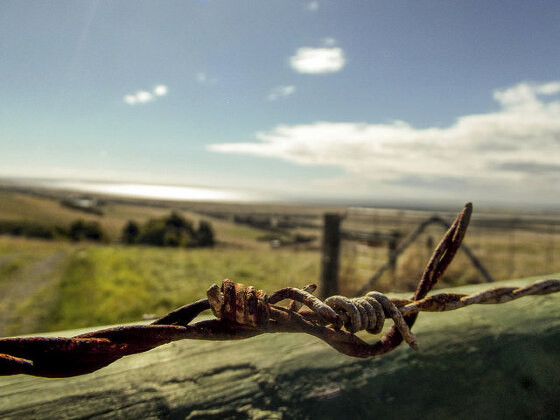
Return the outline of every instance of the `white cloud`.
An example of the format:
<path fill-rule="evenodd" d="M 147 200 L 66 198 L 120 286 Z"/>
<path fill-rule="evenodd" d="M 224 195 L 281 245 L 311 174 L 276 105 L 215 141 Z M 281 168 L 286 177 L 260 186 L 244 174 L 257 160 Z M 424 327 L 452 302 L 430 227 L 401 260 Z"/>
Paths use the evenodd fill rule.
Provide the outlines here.
<path fill-rule="evenodd" d="M 306 5 L 307 10 L 311 11 L 313 12 L 318 10 L 319 8 L 319 1 L 315 0 L 310 2 Z"/>
<path fill-rule="evenodd" d="M 303 47 L 299 48 L 296 52 L 290 59 L 290 64 L 293 69 L 300 73 L 314 74 L 338 72 L 345 66 L 346 62 L 343 50 L 338 47 L 334 47 L 335 40 L 327 37 L 324 41 L 326 46 L 321 48 Z"/>
<path fill-rule="evenodd" d="M 494 98 L 505 107 L 521 109 L 538 108 L 542 106 L 542 104 L 537 95 L 546 96 L 554 95 L 560 93 L 560 82 L 550 82 L 548 83 L 539 84 L 531 83 L 522 83 L 504 90 L 496 90 L 494 93 Z"/>
<path fill-rule="evenodd" d="M 150 102 L 154 99 L 154 95 L 152 93 L 145 91 L 138 91 L 135 96 L 138 103 L 145 103 Z"/>
<path fill-rule="evenodd" d="M 247 142 L 216 144 L 208 146 L 208 150 L 224 153 L 243 154 L 281 159 L 302 165 L 327 165 L 341 168 L 354 179 L 374 185 L 408 186 L 412 188 L 436 188 L 461 190 L 465 185 L 478 185 L 482 189 L 502 191 L 506 188 L 519 192 L 526 188 L 528 192 L 545 189 L 556 196 L 560 191 L 560 100 L 543 100 L 542 96 L 560 93 L 560 81 L 543 84 L 521 83 L 515 86 L 494 92 L 494 97 L 501 106 L 497 112 L 461 116 L 454 124 L 444 128 L 435 127 L 420 129 L 401 121 L 385 124 L 377 124 L 350 122 L 320 122 L 298 125 L 280 125 L 269 131 L 256 133 L 257 142 Z"/>
<path fill-rule="evenodd" d="M 163 85 L 158 85 L 154 88 L 153 93 L 157 96 L 163 96 L 167 95 L 168 91 L 168 90 L 167 86 Z"/>
<path fill-rule="evenodd" d="M 128 94 L 123 97 L 123 101 L 129 105 L 144 104 L 154 101 L 158 97 L 164 96 L 168 94 L 168 89 L 166 85 L 157 85 L 151 92 L 144 90 L 139 90 L 133 94 Z"/>
<path fill-rule="evenodd" d="M 546 83 L 534 86 L 535 89 L 538 94 L 545 95 L 552 95 L 560 93 L 560 82 L 549 82 L 551 83 Z"/>
<path fill-rule="evenodd" d="M 285 86 L 278 86 L 272 89 L 267 96 L 268 101 L 274 101 L 291 95 L 296 91 L 296 87 L 292 85 L 287 85 Z"/>

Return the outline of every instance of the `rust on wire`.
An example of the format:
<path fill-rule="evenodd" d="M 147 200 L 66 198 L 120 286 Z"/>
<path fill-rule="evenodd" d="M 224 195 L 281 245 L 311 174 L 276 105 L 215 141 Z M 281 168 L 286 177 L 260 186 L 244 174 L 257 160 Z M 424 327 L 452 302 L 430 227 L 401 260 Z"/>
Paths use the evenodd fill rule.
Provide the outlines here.
<path fill-rule="evenodd" d="M 450 311 L 474 304 L 498 304 L 531 295 L 543 295 L 560 291 L 560 280 L 553 279 L 540 281 L 524 287 L 516 288 L 500 287 L 469 295 L 448 293 L 426 296 L 448 267 L 461 245 L 472 213 L 472 205 L 468 202 L 436 248 L 428 263 L 412 299 L 390 299 L 378 292 L 370 292 L 362 297 L 350 299 L 343 296 L 332 296 L 323 301 L 312 295 L 317 286 L 309 285 L 302 288 L 285 288 L 268 295 L 263 291 L 225 279 L 221 286 L 213 285 L 207 290 L 207 298 L 179 308 L 148 325 L 122 326 L 83 334 L 70 338 L 29 337 L 29 338 L 0 338 L 0 375 L 24 374 L 47 377 L 67 377 L 91 373 L 110 364 L 124 356 L 144 352 L 167 343 L 184 339 L 213 340 L 228 340 L 243 339 L 266 333 L 306 333 L 321 339 L 340 352 L 353 357 L 369 357 L 390 352 L 404 340 L 413 348 L 417 348 L 416 339 L 411 329 L 420 311 Z M 387 318 L 391 318 L 394 324 L 382 338 L 371 344 L 354 335 L 357 331 L 364 330 L 372 334 L 380 333 Z M 190 323 L 203 311 L 210 309 L 217 319 Z M 275 305 L 285 299 L 292 300 L 287 308 Z"/>

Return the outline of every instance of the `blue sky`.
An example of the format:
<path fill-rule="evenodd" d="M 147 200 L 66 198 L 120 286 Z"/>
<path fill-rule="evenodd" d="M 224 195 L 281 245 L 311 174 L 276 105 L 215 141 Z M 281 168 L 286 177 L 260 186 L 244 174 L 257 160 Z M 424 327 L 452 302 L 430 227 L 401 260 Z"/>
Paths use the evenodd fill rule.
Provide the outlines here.
<path fill-rule="evenodd" d="M 0 177 L 22 176 L 227 187 L 270 191 L 281 196 L 359 200 L 429 201 L 434 200 L 558 205 L 560 173 L 560 3 L 556 1 L 398 1 L 332 0 L 304 1 L 280 0 L 102 1 L 0 1 Z"/>

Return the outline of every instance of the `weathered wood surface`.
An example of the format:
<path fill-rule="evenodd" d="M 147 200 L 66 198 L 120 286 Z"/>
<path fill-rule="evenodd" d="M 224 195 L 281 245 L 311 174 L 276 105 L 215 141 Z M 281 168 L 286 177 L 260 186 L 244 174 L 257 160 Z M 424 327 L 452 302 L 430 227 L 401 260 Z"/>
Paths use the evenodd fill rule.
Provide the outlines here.
<path fill-rule="evenodd" d="M 479 305 L 453 312 L 421 314 L 414 328 L 421 350 L 415 352 L 404 346 L 385 356 L 371 359 L 355 359 L 340 354 L 315 338 L 299 334 L 269 334 L 238 342 L 183 341 L 170 344 L 140 355 L 129 356 L 93 374 L 75 378 L 47 379 L 20 375 L 0 378 L 0 418 L 331 418 L 558 418 L 560 411 L 560 293 L 548 296 L 528 297 L 502 305 Z M 488 285 L 476 285 L 453 290 L 468 293 L 484 289 Z M 528 280 L 498 282 L 495 286 L 529 284 Z"/>

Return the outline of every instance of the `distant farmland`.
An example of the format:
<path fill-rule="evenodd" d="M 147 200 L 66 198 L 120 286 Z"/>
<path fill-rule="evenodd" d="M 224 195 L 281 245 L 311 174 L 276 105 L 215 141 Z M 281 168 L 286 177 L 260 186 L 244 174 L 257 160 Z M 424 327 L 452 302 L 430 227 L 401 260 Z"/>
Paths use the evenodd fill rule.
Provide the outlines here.
<path fill-rule="evenodd" d="M 357 218 L 351 210 L 338 207 L 161 202 L 100 197 L 102 211 L 98 214 L 60 205 L 65 194 L 41 191 L 20 191 L 0 190 L 0 221 L 27 221 L 65 225 L 76 219 L 98 222 L 108 236 L 106 243 L 37 240 L 0 235 L 0 335 L 17 334 L 134 321 L 145 315 L 160 314 L 204 296 L 206 288 L 226 277 L 270 291 L 286 286 L 302 286 L 319 280 L 322 215 L 326 212 L 346 213 L 342 228 L 387 234 L 398 231 L 402 237 L 433 213 L 386 209 L 371 209 Z M 477 212 L 475 204 L 475 215 L 466 241 L 496 280 L 560 272 L 560 260 L 554 257 L 560 248 L 560 226 L 557 215 L 520 216 Z M 180 249 L 121 245 L 119 240 L 123 226 L 130 220 L 141 222 L 168 214 L 172 209 L 197 223 L 201 220 L 210 221 L 216 233 L 217 245 L 209 249 Z M 362 285 L 387 258 L 387 244 L 342 241 L 340 283 L 341 292 L 350 294 Z M 433 246 L 444 231 L 435 227 L 426 231 L 416 243 L 399 258 L 395 271 L 384 274 L 372 288 L 382 291 L 406 291 L 416 284 Z M 442 286 L 476 283 L 484 281 L 464 256 L 459 255 L 442 281 Z M 441 213 L 443 217 L 451 218 L 450 213 Z"/>

